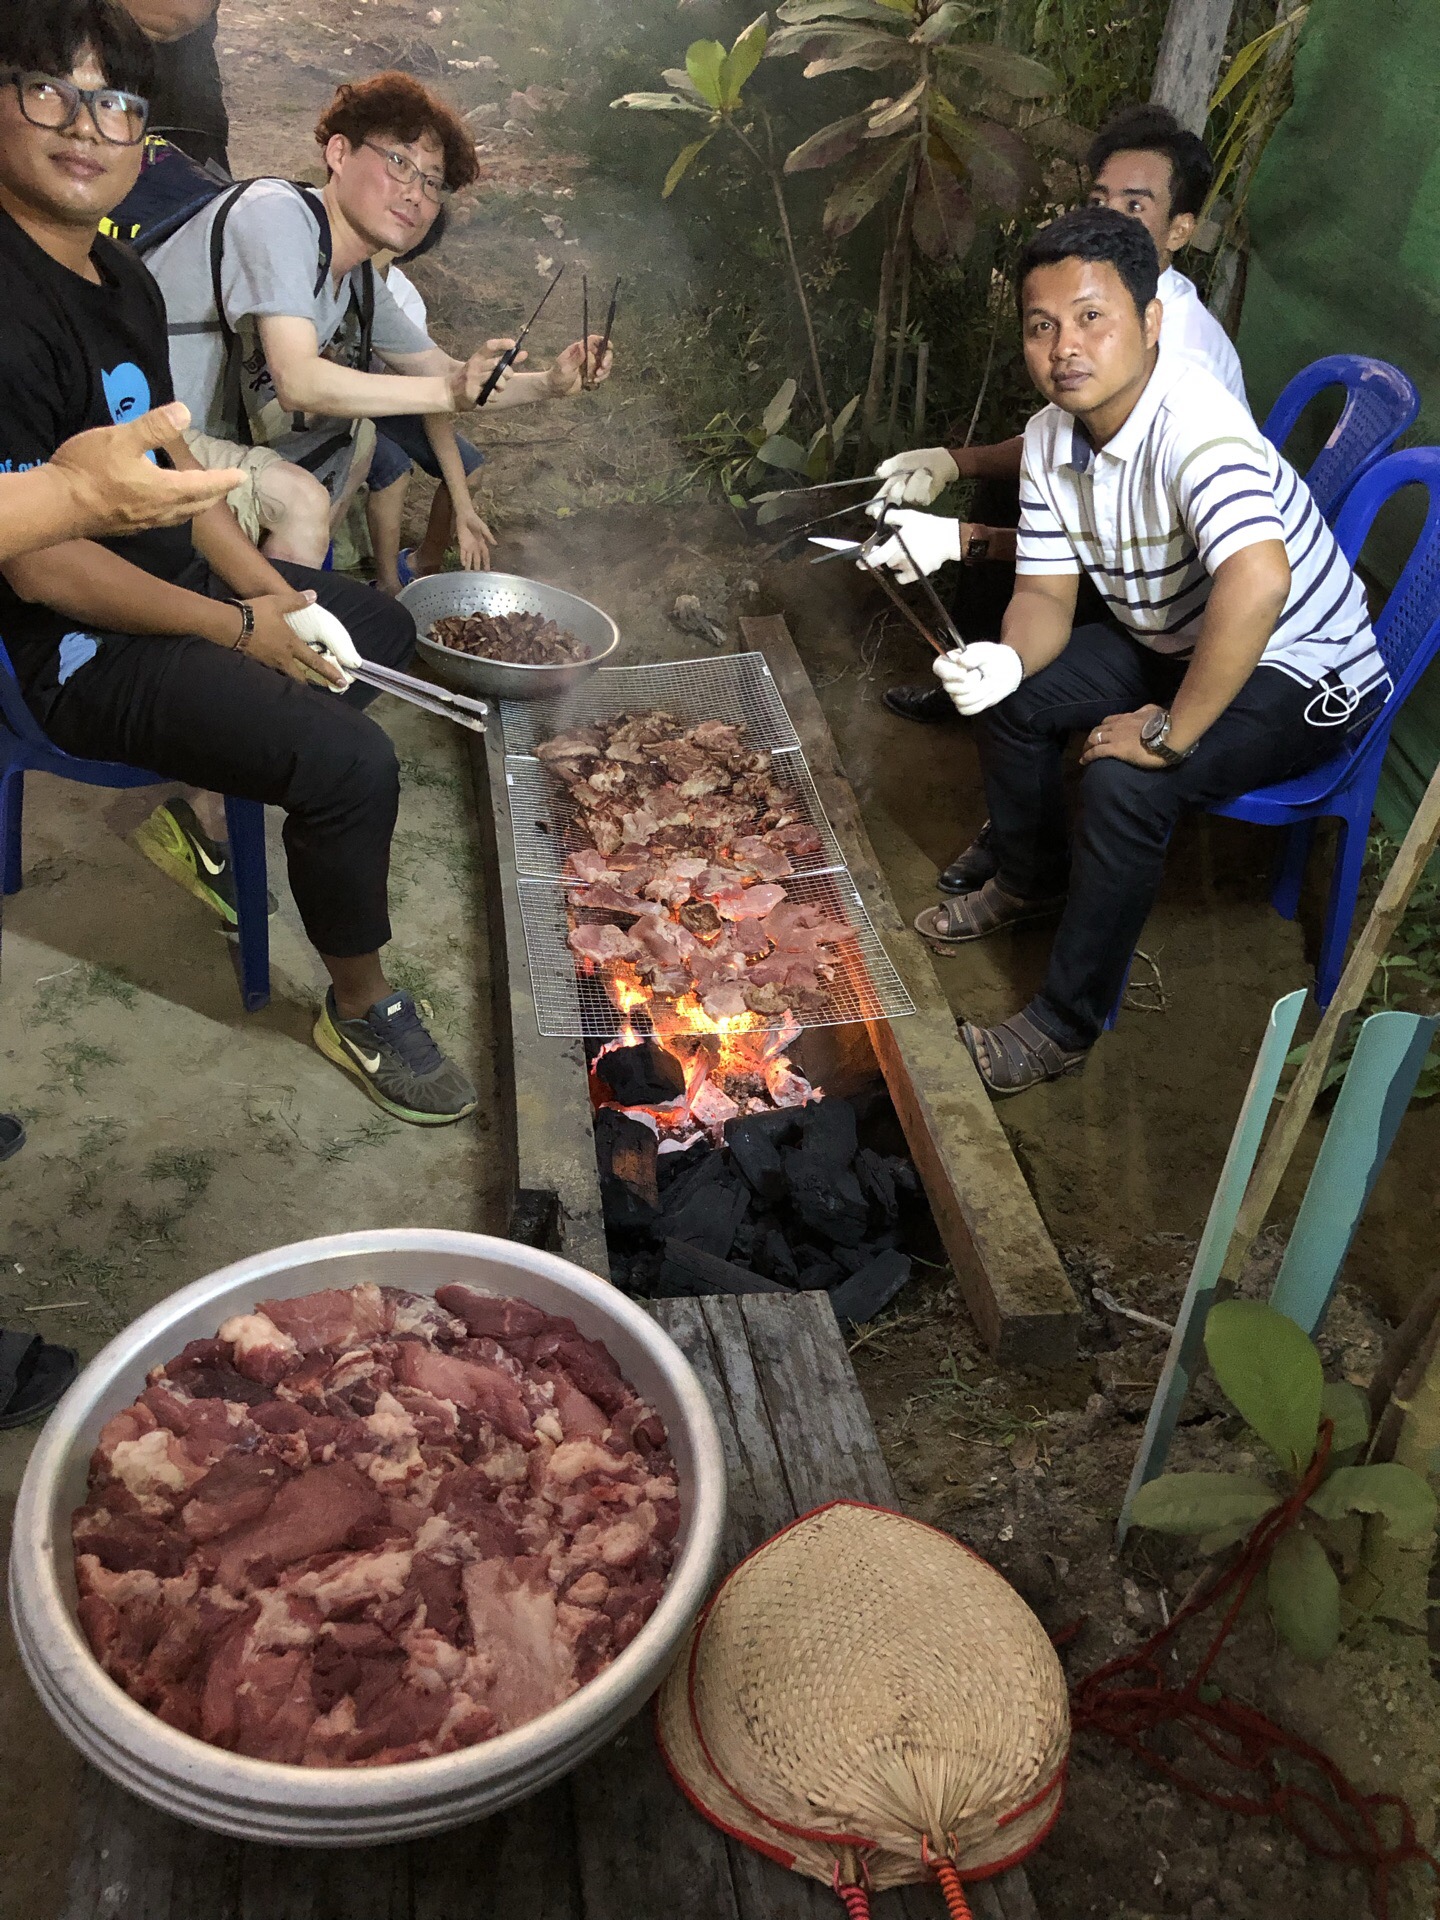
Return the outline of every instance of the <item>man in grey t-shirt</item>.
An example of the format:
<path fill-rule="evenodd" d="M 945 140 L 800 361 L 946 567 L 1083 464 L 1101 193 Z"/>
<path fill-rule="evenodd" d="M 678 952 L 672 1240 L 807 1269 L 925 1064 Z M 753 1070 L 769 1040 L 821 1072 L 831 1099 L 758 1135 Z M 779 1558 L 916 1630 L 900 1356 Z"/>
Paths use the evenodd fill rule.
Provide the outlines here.
<path fill-rule="evenodd" d="M 492 341 L 464 362 L 452 359 L 406 317 L 369 263 L 382 250 L 407 253 L 424 237 L 448 195 L 476 178 L 473 140 L 451 107 L 408 75 L 388 73 L 340 89 L 315 130 L 329 172 L 324 190 L 310 196 L 284 180 L 258 180 L 229 206 L 224 229 L 220 279 L 225 320 L 238 338 L 243 359 L 241 394 L 251 437 L 320 478 L 334 500 L 350 479 L 357 423 L 398 415 L 449 416 L 473 405 L 505 341 Z M 224 196 L 153 251 L 147 261 L 166 298 L 176 394 L 189 405 L 200 431 L 234 441 L 238 426 L 226 394 L 227 344 L 214 299 L 210 239 Z M 600 341 L 570 345 L 546 372 L 508 371 L 486 404 L 495 409 L 579 393 L 588 350 L 593 378 L 604 378 L 609 368 L 593 365 Z M 360 363 L 358 313 L 373 299 L 372 349 L 391 371 L 376 374 Z M 328 225 L 330 269 L 323 271 L 323 221 Z"/>

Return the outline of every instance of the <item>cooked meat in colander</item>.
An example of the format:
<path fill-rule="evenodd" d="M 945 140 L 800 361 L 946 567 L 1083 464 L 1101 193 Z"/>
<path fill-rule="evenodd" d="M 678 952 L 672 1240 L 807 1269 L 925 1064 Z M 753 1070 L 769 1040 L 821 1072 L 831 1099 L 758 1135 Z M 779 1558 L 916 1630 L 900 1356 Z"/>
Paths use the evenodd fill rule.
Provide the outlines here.
<path fill-rule="evenodd" d="M 447 1753 L 515 1728 L 560 1703 L 614 1660 L 654 1611 L 675 1558 L 680 1506 L 663 1423 L 623 1379 L 605 1347 L 527 1303 L 445 1285 L 434 1298 L 368 1284 L 262 1303 L 151 1372 L 143 1394 L 104 1426 L 90 1467 L 88 1499 L 72 1518 L 80 1620 L 96 1658 L 129 1695 L 173 1727 L 249 1757 L 307 1766 L 382 1765 Z"/>
<path fill-rule="evenodd" d="M 536 665 L 557 665 L 581 662 L 589 658 L 588 647 L 553 621 L 535 613 L 520 612 L 504 614 L 475 613 L 469 616 L 450 615 L 434 621 L 428 638 L 451 650 L 513 664 Z"/>

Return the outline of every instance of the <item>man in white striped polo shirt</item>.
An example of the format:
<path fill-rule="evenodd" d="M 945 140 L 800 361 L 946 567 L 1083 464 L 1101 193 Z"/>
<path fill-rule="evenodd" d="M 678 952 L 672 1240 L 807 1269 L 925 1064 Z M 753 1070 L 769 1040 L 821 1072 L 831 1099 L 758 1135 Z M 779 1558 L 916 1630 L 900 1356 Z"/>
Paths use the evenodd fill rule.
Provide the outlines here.
<path fill-rule="evenodd" d="M 1026 428 L 1016 589 L 997 643 L 978 642 L 934 665 L 959 711 L 976 716 L 997 869 L 993 877 L 920 916 L 917 928 L 942 948 L 1043 917 L 1061 916 L 1044 985 L 1025 1010 L 994 1029 L 962 1025 L 962 1035 L 992 1091 L 1009 1093 L 1079 1067 L 1100 1032 L 1157 891 L 1167 843 L 1180 813 L 1293 775 L 1328 758 L 1381 701 L 1389 680 L 1371 634 L 1363 591 L 1299 477 L 1261 435 L 1246 410 L 1206 371 L 1161 348 L 1156 250 L 1142 225 L 1107 208 L 1087 208 L 1062 217 L 1030 240 L 1019 265 L 1021 324 L 1028 371 L 1048 404 Z M 1061 761 L 1071 734 L 1083 733 L 1081 811 L 1072 847 L 1066 830 Z M 1112 620 L 1072 628 L 1081 571 L 1094 581 Z M 895 540 L 873 558 L 909 574 Z"/>

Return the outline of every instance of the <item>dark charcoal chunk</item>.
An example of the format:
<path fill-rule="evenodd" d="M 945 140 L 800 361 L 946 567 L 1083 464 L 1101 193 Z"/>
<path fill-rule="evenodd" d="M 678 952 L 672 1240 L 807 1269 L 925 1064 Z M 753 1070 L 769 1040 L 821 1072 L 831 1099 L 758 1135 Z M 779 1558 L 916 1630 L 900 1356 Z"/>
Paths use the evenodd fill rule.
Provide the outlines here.
<path fill-rule="evenodd" d="M 826 1291 L 846 1278 L 837 1264 L 831 1259 L 817 1253 L 814 1249 L 805 1248 L 800 1250 L 798 1258 L 798 1286 L 805 1291 Z"/>
<path fill-rule="evenodd" d="M 878 1218 L 888 1225 L 894 1223 L 898 1216 L 898 1202 L 895 1176 L 892 1168 L 881 1155 L 868 1148 L 862 1148 L 856 1154 L 854 1171 L 862 1189 L 876 1211 Z"/>
<path fill-rule="evenodd" d="M 679 1060 L 651 1039 L 634 1046 L 617 1049 L 602 1056 L 596 1063 L 595 1072 L 611 1090 L 615 1100 L 620 1106 L 659 1105 L 670 1101 L 685 1093 L 684 1068 Z"/>
<path fill-rule="evenodd" d="M 752 1264 L 773 1279 L 792 1287 L 798 1283 L 798 1271 L 795 1258 L 783 1234 L 778 1228 L 770 1227 L 757 1234 L 751 1257 Z"/>
<path fill-rule="evenodd" d="M 835 1168 L 849 1168 L 857 1153 L 857 1127 L 854 1109 L 848 1101 L 837 1098 L 828 1098 L 807 1104 L 803 1109 L 802 1143 L 805 1152 Z"/>
<path fill-rule="evenodd" d="M 668 1200 L 659 1228 L 666 1238 L 673 1238 L 698 1248 L 723 1261 L 731 1251 L 736 1231 L 749 1206 L 750 1194 L 744 1183 L 736 1180 L 715 1180 L 702 1185 L 691 1191 L 678 1208 L 672 1208 Z"/>
<path fill-rule="evenodd" d="M 869 1262 L 874 1256 L 876 1249 L 868 1243 L 855 1248 L 839 1246 L 832 1248 L 831 1257 L 845 1275 L 851 1275 Z"/>
<path fill-rule="evenodd" d="M 603 1210 L 607 1223 L 617 1227 L 645 1226 L 653 1222 L 659 1211 L 659 1196 L 656 1180 L 657 1139 L 648 1127 L 613 1108 L 603 1108 L 596 1114 L 594 1128 Z"/>
<path fill-rule="evenodd" d="M 897 1193 L 913 1196 L 919 1195 L 922 1190 L 922 1184 L 917 1170 L 909 1159 L 902 1156 L 887 1156 L 884 1163 L 894 1179 Z"/>
<path fill-rule="evenodd" d="M 821 1238 L 839 1245 L 859 1246 L 866 1237 L 869 1221 L 869 1203 L 852 1171 L 811 1153 L 807 1148 L 785 1150 L 783 1163 L 790 1189 L 791 1205 L 802 1224 Z"/>
<path fill-rule="evenodd" d="M 859 1324 L 873 1317 L 892 1301 L 910 1277 L 912 1263 L 909 1257 L 895 1250 L 887 1250 L 832 1289 L 830 1297 L 837 1319 L 843 1324 Z"/>
<path fill-rule="evenodd" d="M 725 1133 L 732 1160 L 761 1200 L 772 1201 L 782 1198 L 787 1190 L 787 1181 L 780 1157 L 772 1138 L 773 1129 L 763 1129 L 754 1123 L 760 1119 L 769 1119 L 766 1114 L 727 1123 Z"/>
<path fill-rule="evenodd" d="M 670 1237 L 665 1244 L 665 1253 L 657 1284 L 657 1291 L 664 1297 L 756 1293 L 782 1293 L 790 1290 L 752 1270 L 712 1256 L 701 1249 Z"/>
<path fill-rule="evenodd" d="M 663 1169 L 665 1158 L 683 1158 L 686 1164 L 676 1176 L 663 1182 L 666 1211 L 672 1211 L 682 1206 L 694 1192 L 715 1182 L 728 1182 L 732 1180 L 725 1156 L 715 1150 L 706 1142 L 701 1142 L 698 1151 L 691 1149 L 682 1156 L 664 1156 L 659 1163 Z"/>
<path fill-rule="evenodd" d="M 658 1184 L 663 1193 L 683 1175 L 711 1157 L 713 1152 L 708 1141 L 701 1138 L 682 1151 L 674 1151 L 658 1154 Z"/>
<path fill-rule="evenodd" d="M 734 1132 L 743 1130 L 748 1136 L 767 1138 L 776 1149 L 795 1144 L 800 1138 L 803 1115 L 809 1108 L 792 1107 L 774 1109 L 733 1119 L 725 1123 L 724 1133 L 727 1143 L 733 1144 Z"/>

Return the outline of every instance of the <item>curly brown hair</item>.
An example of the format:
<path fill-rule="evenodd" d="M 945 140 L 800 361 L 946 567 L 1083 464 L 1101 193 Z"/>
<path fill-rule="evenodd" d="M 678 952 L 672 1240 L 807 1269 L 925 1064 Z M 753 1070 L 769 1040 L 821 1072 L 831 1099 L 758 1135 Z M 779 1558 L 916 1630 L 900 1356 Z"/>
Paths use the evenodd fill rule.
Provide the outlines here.
<path fill-rule="evenodd" d="M 316 139 L 322 150 L 337 133 L 357 147 L 374 135 L 408 144 L 430 134 L 443 147 L 445 183 L 454 191 L 472 184 L 479 174 L 473 139 L 452 107 L 409 74 L 388 70 L 362 82 L 343 84 L 316 126 Z"/>

